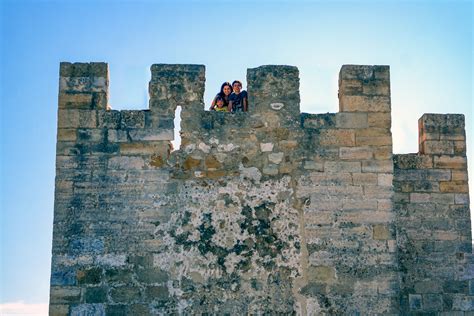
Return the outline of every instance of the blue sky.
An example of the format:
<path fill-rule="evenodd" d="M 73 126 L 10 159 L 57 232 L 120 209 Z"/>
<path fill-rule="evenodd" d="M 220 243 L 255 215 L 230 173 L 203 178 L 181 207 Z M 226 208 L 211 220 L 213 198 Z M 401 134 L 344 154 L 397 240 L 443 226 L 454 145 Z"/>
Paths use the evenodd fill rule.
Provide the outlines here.
<path fill-rule="evenodd" d="M 58 70 L 60 61 L 104 61 L 110 63 L 110 103 L 114 109 L 142 109 L 147 107 L 147 84 L 150 77 L 149 66 L 154 63 L 193 63 L 206 65 L 206 86 L 205 99 L 207 107 L 222 82 L 240 78 L 245 83 L 246 69 L 267 64 L 287 64 L 296 66 L 300 69 L 302 111 L 314 113 L 338 112 L 337 79 L 342 64 L 382 64 L 391 66 L 391 76 L 394 153 L 417 152 L 417 120 L 424 113 L 464 113 L 466 117 L 470 179 L 474 179 L 473 149 L 472 82 L 473 65 L 472 56 L 472 2 L 468 1 L 198 1 L 17 1 L 0 0 L 0 74 L 0 162 L 1 166 L 0 209 L 0 304 L 23 302 L 30 314 L 48 302 L 51 242 L 52 235 Z"/>

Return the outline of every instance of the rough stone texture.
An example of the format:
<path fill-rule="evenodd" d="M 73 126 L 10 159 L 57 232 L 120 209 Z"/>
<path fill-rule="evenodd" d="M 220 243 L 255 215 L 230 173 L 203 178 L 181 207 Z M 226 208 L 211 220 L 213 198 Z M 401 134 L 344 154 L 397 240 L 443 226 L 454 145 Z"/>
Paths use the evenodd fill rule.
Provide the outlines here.
<path fill-rule="evenodd" d="M 389 67 L 343 65 L 340 74 L 340 113 L 314 114 L 300 113 L 298 69 L 290 66 L 264 66 L 248 70 L 249 112 L 235 114 L 203 111 L 204 65 L 153 65 L 149 88 L 151 109 L 143 111 L 107 111 L 108 71 L 105 63 L 61 63 L 56 168 L 56 180 L 50 313 L 55 315 L 259 314 L 342 315 L 453 314 L 473 312 L 473 259 L 471 245 L 463 115 L 424 115 L 420 121 L 420 154 L 392 156 Z M 181 106 L 181 148 L 172 152 L 173 122 L 176 106 Z"/>
<path fill-rule="evenodd" d="M 467 172 L 467 161 L 465 149 L 464 115 L 425 114 L 419 119 L 420 135 L 420 152 L 416 154 L 394 155 L 395 170 L 393 183 L 396 191 L 395 208 L 397 215 L 397 237 L 400 269 L 402 273 L 401 292 L 402 310 L 404 314 L 453 312 L 453 314 L 474 311 L 474 297 L 468 288 L 474 277 L 474 258 L 472 251 Z M 456 150 L 457 142 L 462 142 L 461 150 Z"/>

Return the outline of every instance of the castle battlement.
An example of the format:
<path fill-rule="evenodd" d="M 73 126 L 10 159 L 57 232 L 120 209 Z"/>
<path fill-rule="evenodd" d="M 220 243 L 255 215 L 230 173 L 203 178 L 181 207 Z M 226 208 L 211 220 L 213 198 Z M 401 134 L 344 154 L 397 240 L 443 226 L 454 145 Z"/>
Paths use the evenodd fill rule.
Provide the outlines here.
<path fill-rule="evenodd" d="M 248 112 L 231 114 L 204 110 L 205 66 L 152 64 L 149 88 L 149 110 L 108 110 L 109 75 L 107 63 L 61 63 L 60 69 L 55 201 L 50 311 L 52 315 L 129 315 L 225 313 L 235 314 L 260 313 L 353 315 L 465 312 L 474 310 L 474 258 L 472 254 L 464 116 L 460 114 L 424 114 L 419 121 L 419 153 L 394 155 L 392 150 L 390 76 L 388 66 L 343 65 L 339 75 L 339 113 L 311 114 L 300 112 L 299 70 L 292 66 L 263 66 L 247 70 Z M 172 151 L 175 112 L 181 106 L 181 148 Z"/>

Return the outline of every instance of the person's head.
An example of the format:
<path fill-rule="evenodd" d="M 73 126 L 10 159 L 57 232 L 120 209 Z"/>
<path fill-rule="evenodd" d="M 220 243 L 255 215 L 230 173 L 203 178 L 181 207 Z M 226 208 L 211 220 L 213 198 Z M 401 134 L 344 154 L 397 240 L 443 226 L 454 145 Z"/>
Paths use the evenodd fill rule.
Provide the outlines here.
<path fill-rule="evenodd" d="M 222 108 L 224 105 L 224 99 L 222 97 L 218 96 L 216 99 L 216 104 L 218 108 Z"/>
<path fill-rule="evenodd" d="M 234 92 L 238 94 L 238 92 L 239 94 L 242 88 L 242 84 L 239 80 L 235 80 L 234 82 L 233 80 L 232 87 Z"/>
<path fill-rule="evenodd" d="M 231 84 L 229 82 L 225 82 L 221 85 L 221 89 L 220 92 L 221 96 L 226 96 L 230 95 L 233 89 L 232 88 Z"/>

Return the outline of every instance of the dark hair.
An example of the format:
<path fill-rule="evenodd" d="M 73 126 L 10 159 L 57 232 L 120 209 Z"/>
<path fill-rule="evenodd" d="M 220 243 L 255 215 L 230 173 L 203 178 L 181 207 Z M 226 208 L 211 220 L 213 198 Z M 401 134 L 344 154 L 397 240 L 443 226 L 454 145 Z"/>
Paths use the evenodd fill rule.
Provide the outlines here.
<path fill-rule="evenodd" d="M 223 99 L 224 103 L 227 107 L 228 103 L 228 101 L 224 92 L 224 87 L 228 85 L 232 94 L 233 89 L 230 83 L 228 82 L 224 82 L 221 86 L 220 92 L 216 95 Z M 216 101 L 217 103 L 217 98 Z"/>
<path fill-rule="evenodd" d="M 234 80 L 232 83 L 232 88 L 235 83 L 239 83 L 242 88 L 242 82 L 238 80 Z"/>

